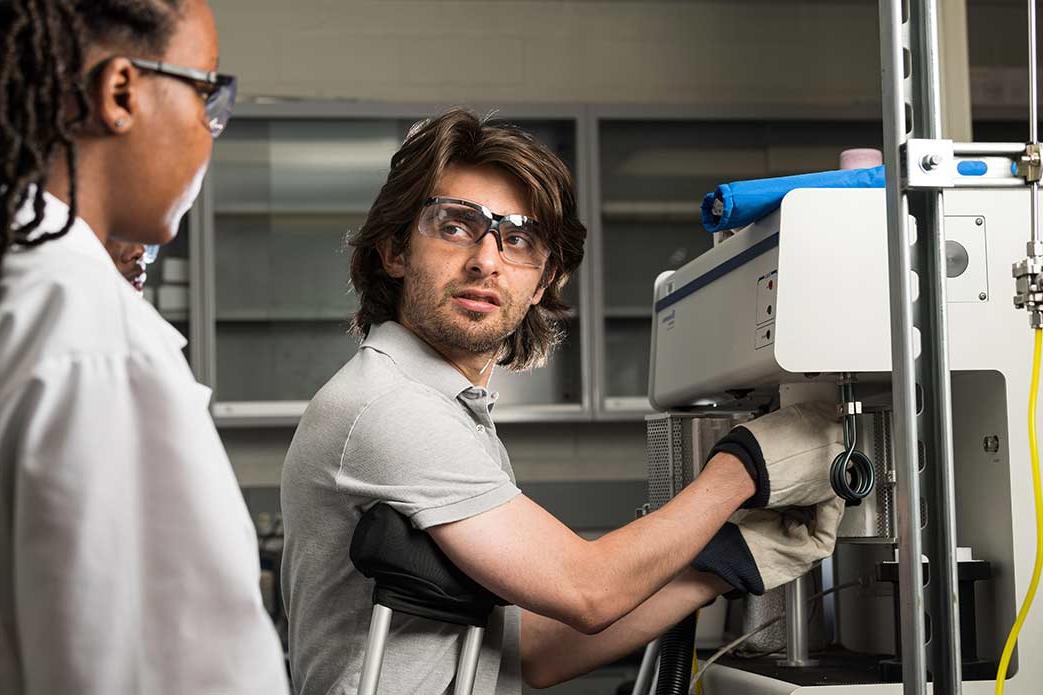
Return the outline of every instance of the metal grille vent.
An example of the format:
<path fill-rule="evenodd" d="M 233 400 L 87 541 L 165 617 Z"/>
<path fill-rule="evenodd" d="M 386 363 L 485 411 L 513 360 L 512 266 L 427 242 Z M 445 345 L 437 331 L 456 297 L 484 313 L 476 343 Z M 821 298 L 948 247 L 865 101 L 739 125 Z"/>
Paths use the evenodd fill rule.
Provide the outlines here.
<path fill-rule="evenodd" d="M 660 413 L 646 417 L 648 467 L 648 501 L 650 510 L 655 510 L 663 506 L 693 480 L 713 444 L 738 422 L 748 418 L 741 416 L 720 416 L 708 417 L 682 413 Z"/>
<path fill-rule="evenodd" d="M 658 509 L 674 495 L 671 488 L 672 472 L 671 464 L 673 443 L 670 430 L 670 424 L 667 417 L 652 416 L 646 420 L 647 436 L 648 476 L 648 501 L 651 509 Z"/>
<path fill-rule="evenodd" d="M 649 467 L 648 485 L 649 495 L 648 500 L 651 511 L 660 508 L 676 495 L 694 476 L 692 444 L 692 417 L 667 413 L 646 417 L 647 437 L 647 447 Z"/>
<path fill-rule="evenodd" d="M 873 420 L 876 476 L 877 482 L 876 490 L 877 498 L 877 535 L 881 538 L 894 538 L 896 533 L 894 519 L 894 486 L 892 482 L 894 473 L 891 428 L 891 411 L 886 411 L 873 414 Z"/>

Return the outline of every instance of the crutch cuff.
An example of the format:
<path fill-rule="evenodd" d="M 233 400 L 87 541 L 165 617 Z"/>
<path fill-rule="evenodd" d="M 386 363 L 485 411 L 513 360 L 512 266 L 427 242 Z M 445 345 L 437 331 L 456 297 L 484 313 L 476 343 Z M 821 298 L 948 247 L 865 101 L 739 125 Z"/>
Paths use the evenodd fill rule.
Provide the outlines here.
<path fill-rule="evenodd" d="M 418 617 L 456 624 L 484 627 L 493 608 L 506 603 L 477 583 L 456 567 L 426 532 L 414 528 L 406 518 L 385 503 L 379 503 L 362 515 L 355 529 L 349 551 L 351 561 L 361 574 L 375 581 L 373 602 Z"/>

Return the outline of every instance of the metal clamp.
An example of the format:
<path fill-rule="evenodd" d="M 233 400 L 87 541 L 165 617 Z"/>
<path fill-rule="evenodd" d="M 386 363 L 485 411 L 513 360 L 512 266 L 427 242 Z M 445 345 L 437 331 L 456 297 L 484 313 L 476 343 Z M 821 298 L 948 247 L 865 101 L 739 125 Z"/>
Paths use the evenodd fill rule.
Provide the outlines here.
<path fill-rule="evenodd" d="M 1043 158 L 1041 158 L 1041 148 L 1040 144 L 1035 142 L 1026 144 L 1024 153 L 1019 158 L 1016 164 L 1016 174 L 1024 179 L 1028 183 L 1039 182 L 1043 176 Z"/>
<path fill-rule="evenodd" d="M 1040 242 L 1028 242 L 1028 248 L 1029 256 L 1013 264 L 1012 269 L 1012 274 L 1015 280 L 1015 293 L 1013 300 L 1015 308 L 1029 310 L 1030 325 L 1033 329 L 1043 327 L 1043 255 L 1038 247 L 1043 246 Z"/>

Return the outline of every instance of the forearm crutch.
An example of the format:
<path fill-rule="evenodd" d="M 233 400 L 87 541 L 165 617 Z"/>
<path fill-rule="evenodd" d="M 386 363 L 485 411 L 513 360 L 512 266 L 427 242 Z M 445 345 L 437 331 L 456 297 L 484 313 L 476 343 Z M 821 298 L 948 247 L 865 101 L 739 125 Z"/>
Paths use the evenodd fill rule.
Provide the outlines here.
<path fill-rule="evenodd" d="M 473 581 L 456 567 L 426 533 L 413 528 L 407 519 L 386 504 L 380 502 L 362 515 L 353 535 L 349 553 L 352 562 L 363 575 L 374 580 L 373 609 L 365 655 L 360 676 L 358 695 L 376 695 L 392 616 L 397 611 L 423 618 L 466 626 L 467 630 L 458 660 L 453 695 L 471 695 L 486 624 L 493 608 L 505 603 Z"/>

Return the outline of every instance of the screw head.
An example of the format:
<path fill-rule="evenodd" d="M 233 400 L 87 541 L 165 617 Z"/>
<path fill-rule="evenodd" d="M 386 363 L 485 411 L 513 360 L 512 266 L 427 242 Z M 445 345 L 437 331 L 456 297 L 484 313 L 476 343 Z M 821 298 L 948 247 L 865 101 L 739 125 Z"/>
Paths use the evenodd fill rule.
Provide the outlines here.
<path fill-rule="evenodd" d="M 987 295 L 984 291 L 978 294 L 979 300 L 984 301 L 987 299 Z"/>
<path fill-rule="evenodd" d="M 976 226 L 981 226 L 985 223 L 984 222 L 983 218 L 975 218 L 975 222 Z"/>
<path fill-rule="evenodd" d="M 940 165 L 942 161 L 940 156 L 936 154 L 926 154 L 921 160 L 920 164 L 922 169 L 926 171 L 931 171 Z"/>

